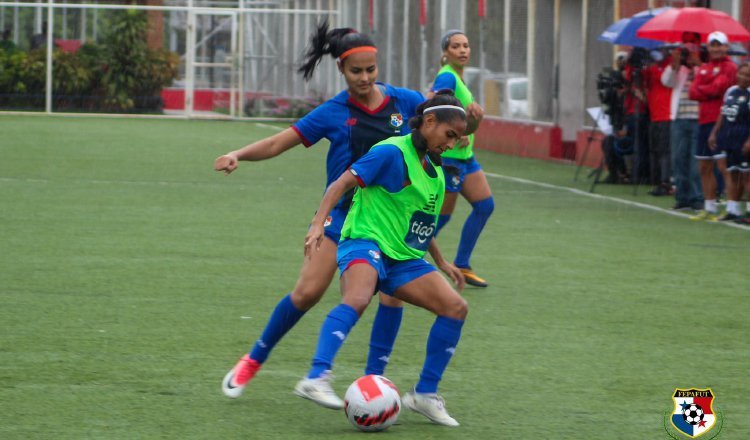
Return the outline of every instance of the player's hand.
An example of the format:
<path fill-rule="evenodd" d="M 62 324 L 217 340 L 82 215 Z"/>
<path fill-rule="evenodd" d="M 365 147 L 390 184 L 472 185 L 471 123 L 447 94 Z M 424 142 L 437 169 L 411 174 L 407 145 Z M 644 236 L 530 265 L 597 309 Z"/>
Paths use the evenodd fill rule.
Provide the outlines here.
<path fill-rule="evenodd" d="M 742 152 L 744 156 L 750 156 L 750 140 L 749 140 L 744 143 L 742 148 Z"/>
<path fill-rule="evenodd" d="M 482 107 L 478 104 L 472 101 L 466 108 L 466 112 L 467 118 L 475 118 L 478 122 L 482 120 L 484 115 L 484 111 Z"/>
<path fill-rule="evenodd" d="M 324 227 L 322 222 L 319 223 L 314 221 L 311 225 L 305 238 L 304 250 L 304 254 L 307 258 L 311 257 L 313 251 L 319 250 L 321 244 L 324 237 Z"/>
<path fill-rule="evenodd" d="M 469 145 L 470 141 L 468 136 L 461 136 L 457 142 L 454 148 L 465 148 Z"/>
<path fill-rule="evenodd" d="M 671 51 L 671 65 L 674 71 L 678 71 L 681 63 L 681 54 L 682 50 L 679 46 Z"/>
<path fill-rule="evenodd" d="M 717 146 L 717 139 L 715 135 L 713 134 L 711 134 L 708 139 L 708 145 L 710 150 L 715 150 Z"/>
<path fill-rule="evenodd" d="M 238 161 L 236 157 L 230 154 L 220 156 L 215 160 L 214 165 L 214 169 L 217 171 L 224 171 L 227 176 L 234 171 L 238 166 Z"/>
<path fill-rule="evenodd" d="M 438 264 L 438 268 L 442 271 L 449 277 L 450 277 L 459 293 L 462 292 L 465 286 L 465 279 L 462 272 L 454 265 L 450 263 L 444 261 Z"/>

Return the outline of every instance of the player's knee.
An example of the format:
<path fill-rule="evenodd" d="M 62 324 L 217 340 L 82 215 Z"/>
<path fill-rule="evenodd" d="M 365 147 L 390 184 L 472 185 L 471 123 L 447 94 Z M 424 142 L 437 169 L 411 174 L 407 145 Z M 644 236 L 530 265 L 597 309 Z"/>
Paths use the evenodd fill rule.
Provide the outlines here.
<path fill-rule="evenodd" d="M 487 198 L 479 201 L 472 204 L 474 210 L 476 214 L 485 217 L 489 217 L 494 210 L 495 206 L 494 202 L 494 198 L 491 196 Z"/>
<path fill-rule="evenodd" d="M 372 293 L 365 290 L 361 290 L 357 289 L 343 293 L 342 303 L 350 306 L 361 316 L 367 307 L 370 303 L 373 297 Z"/>
<path fill-rule="evenodd" d="M 299 310 L 306 311 L 316 305 L 324 295 L 326 289 L 313 283 L 311 284 L 305 284 L 296 286 L 291 295 L 292 302 Z"/>
<path fill-rule="evenodd" d="M 383 293 L 379 293 L 379 299 L 380 303 L 386 306 L 394 308 L 403 307 L 403 302 L 400 300 L 390 295 Z"/>
<path fill-rule="evenodd" d="M 446 308 L 444 315 L 451 318 L 459 320 L 465 320 L 468 313 L 468 302 L 461 296 L 457 295 L 457 297 L 450 302 Z"/>

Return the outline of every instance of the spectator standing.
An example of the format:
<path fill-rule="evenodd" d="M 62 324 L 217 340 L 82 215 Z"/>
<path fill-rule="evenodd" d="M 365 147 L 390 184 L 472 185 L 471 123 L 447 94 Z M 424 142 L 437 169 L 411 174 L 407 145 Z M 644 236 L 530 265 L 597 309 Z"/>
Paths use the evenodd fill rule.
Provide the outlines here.
<path fill-rule="evenodd" d="M 718 150 L 713 150 L 709 147 L 708 138 L 719 116 L 725 91 L 735 82 L 737 67 L 727 55 L 728 47 L 728 38 L 722 31 L 711 32 L 707 38 L 708 44 L 709 60 L 699 67 L 689 91 L 689 98 L 699 101 L 699 128 L 697 153 L 704 197 L 704 209 L 690 219 L 716 221 L 718 217 L 718 206 L 716 198 L 717 181 L 714 175 L 714 165 L 718 165 L 720 171 L 724 174 L 726 167 L 726 162 L 724 153 Z"/>
<path fill-rule="evenodd" d="M 699 210 L 703 209 L 703 200 L 700 176 L 696 157 L 698 136 L 698 102 L 690 99 L 688 93 L 694 78 L 697 67 L 700 63 L 699 50 L 699 35 L 688 34 L 683 39 L 683 47 L 674 49 L 671 60 L 671 65 L 664 69 L 661 79 L 662 83 L 673 90 L 670 101 L 670 116 L 671 120 L 670 135 L 672 173 L 674 178 L 676 202 L 672 209 L 679 210 L 684 210 L 688 209 Z"/>
<path fill-rule="evenodd" d="M 635 49 L 630 55 L 623 72 L 626 85 L 624 102 L 626 118 L 625 133 L 620 133 L 621 137 L 626 135 L 630 140 L 634 161 L 631 176 L 636 185 L 647 181 L 650 172 L 649 168 L 648 125 L 649 119 L 645 93 L 643 85 L 643 70 L 644 56 L 640 49 Z"/>
<path fill-rule="evenodd" d="M 648 193 L 655 196 L 663 196 L 672 194 L 670 154 L 670 108 L 672 88 L 666 86 L 661 82 L 661 77 L 665 69 L 671 65 L 671 57 L 667 56 L 661 51 L 653 51 L 651 55 L 654 62 L 643 70 L 644 82 L 647 92 L 648 111 L 650 120 L 649 129 L 649 147 L 650 181 L 655 187 Z"/>

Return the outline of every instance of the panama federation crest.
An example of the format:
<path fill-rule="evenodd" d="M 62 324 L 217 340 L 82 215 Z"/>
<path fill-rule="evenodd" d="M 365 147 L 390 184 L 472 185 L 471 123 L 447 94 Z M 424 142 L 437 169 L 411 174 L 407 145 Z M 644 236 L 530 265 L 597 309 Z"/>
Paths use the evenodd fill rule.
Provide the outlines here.
<path fill-rule="evenodd" d="M 398 129 L 404 124 L 403 117 L 400 113 L 394 113 L 396 114 L 391 114 L 390 119 L 390 124 L 393 128 Z"/>
<path fill-rule="evenodd" d="M 693 388 L 689 389 L 682 389 L 676 388 L 673 397 L 673 411 L 665 413 L 664 428 L 673 439 L 688 438 L 696 438 L 712 432 L 705 439 L 715 438 L 721 430 L 722 424 L 722 414 L 714 409 L 714 394 L 710 388 L 704 389 Z M 671 432 L 667 423 L 668 418 L 672 428 L 675 433 Z"/>

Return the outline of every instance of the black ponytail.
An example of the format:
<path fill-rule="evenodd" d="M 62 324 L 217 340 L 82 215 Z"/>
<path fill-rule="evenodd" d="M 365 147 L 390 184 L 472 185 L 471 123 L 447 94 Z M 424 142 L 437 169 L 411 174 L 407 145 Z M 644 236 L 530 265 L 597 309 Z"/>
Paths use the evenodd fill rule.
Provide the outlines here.
<path fill-rule="evenodd" d="M 416 115 L 408 120 L 409 126 L 412 130 L 412 137 L 413 143 L 416 149 L 421 152 L 425 152 L 433 163 L 439 166 L 443 164 L 440 154 L 432 153 L 428 150 L 426 141 L 419 131 L 424 121 L 424 110 L 439 105 L 447 105 L 463 108 L 462 104 L 454 95 L 453 90 L 447 89 L 441 89 L 435 93 L 432 99 L 427 100 L 419 105 L 416 110 Z M 458 109 L 442 108 L 429 112 L 435 115 L 437 121 L 441 123 L 450 122 L 457 118 L 466 121 L 467 117 L 465 112 Z"/>
<path fill-rule="evenodd" d="M 333 58 L 337 58 L 345 52 L 353 48 L 364 46 L 370 46 L 375 47 L 375 43 L 369 36 L 359 33 L 354 29 L 350 28 L 336 28 L 329 31 L 329 23 L 325 19 L 317 28 L 312 37 L 311 43 L 304 56 L 304 61 L 298 72 L 303 74 L 303 78 L 308 82 L 311 78 L 317 66 L 325 55 L 330 54 Z"/>

